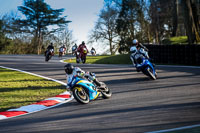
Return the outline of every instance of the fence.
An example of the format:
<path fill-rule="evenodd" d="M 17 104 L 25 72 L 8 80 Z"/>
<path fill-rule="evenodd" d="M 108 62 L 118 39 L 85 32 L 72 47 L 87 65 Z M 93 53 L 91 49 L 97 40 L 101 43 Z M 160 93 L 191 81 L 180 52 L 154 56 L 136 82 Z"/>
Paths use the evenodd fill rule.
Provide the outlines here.
<path fill-rule="evenodd" d="M 149 50 L 149 56 L 152 58 L 154 63 L 169 64 L 174 64 L 191 65 L 200 65 L 200 45 L 145 45 Z"/>

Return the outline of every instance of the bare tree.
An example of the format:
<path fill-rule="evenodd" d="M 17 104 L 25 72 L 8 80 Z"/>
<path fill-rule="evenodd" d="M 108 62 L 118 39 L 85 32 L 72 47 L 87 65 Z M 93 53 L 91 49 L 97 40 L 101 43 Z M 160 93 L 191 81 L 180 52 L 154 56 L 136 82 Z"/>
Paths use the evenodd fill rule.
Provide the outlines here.
<path fill-rule="evenodd" d="M 110 50 L 111 55 L 115 54 L 119 47 L 118 44 L 119 40 L 118 34 L 116 32 L 116 25 L 117 11 L 112 6 L 109 2 L 108 5 L 107 3 L 103 9 L 102 9 L 100 13 L 99 18 L 94 28 L 94 30 L 92 30 L 90 37 L 90 42 L 97 41 L 104 41 L 109 44 Z"/>

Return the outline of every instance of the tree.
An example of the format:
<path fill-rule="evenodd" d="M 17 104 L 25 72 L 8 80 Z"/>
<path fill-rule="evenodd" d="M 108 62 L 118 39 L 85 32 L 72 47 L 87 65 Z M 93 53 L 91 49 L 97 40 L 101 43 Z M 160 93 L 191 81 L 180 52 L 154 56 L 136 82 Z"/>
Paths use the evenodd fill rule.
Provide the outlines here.
<path fill-rule="evenodd" d="M 48 31 L 48 26 L 54 25 L 58 25 L 59 27 L 64 26 L 68 23 L 71 22 L 66 20 L 66 16 L 62 17 L 61 16 L 64 11 L 64 9 L 52 9 L 49 5 L 44 2 L 44 0 L 24 0 L 23 6 L 19 6 L 18 9 L 26 18 L 24 19 L 18 19 L 15 24 L 21 27 L 20 30 L 22 32 L 29 33 L 33 34 L 34 38 L 34 47 L 38 48 L 37 49 L 37 53 L 40 54 L 42 49 L 42 45 L 43 35 L 46 34 L 52 33 L 57 31 L 59 29 L 53 29 L 50 31 Z"/>
<path fill-rule="evenodd" d="M 101 10 L 98 21 L 97 22 L 95 25 L 94 29 L 91 34 L 90 36 L 90 40 L 91 42 L 96 40 L 97 41 L 106 41 L 108 43 L 110 50 L 111 55 L 115 54 L 119 47 L 117 46 L 118 42 L 118 36 L 116 32 L 116 25 L 117 11 L 112 7 L 112 3 L 108 2 L 107 2 L 102 10 Z"/>
<path fill-rule="evenodd" d="M 184 16 L 184 23 L 186 31 L 187 37 L 188 35 L 188 40 L 189 44 L 193 44 L 195 40 L 198 41 L 200 41 L 200 19 L 197 13 L 198 9 L 199 10 L 197 5 L 199 5 L 200 3 L 198 1 L 192 0 L 181 0 L 181 3 Z"/>
<path fill-rule="evenodd" d="M 122 3 L 117 5 L 121 5 L 121 6 L 117 20 L 117 26 L 116 28 L 118 33 L 120 37 L 120 47 L 119 52 L 122 53 L 128 51 L 132 44 L 132 40 L 135 38 L 142 42 L 146 42 L 150 40 L 149 31 L 150 33 L 148 18 L 146 17 L 148 12 L 147 11 L 147 2 L 143 0 L 124 0 L 121 2 Z"/>
<path fill-rule="evenodd" d="M 59 45 L 60 46 L 65 45 L 67 51 L 66 52 L 68 53 L 72 46 L 75 42 L 75 40 L 73 40 L 73 38 L 72 31 L 68 29 L 67 25 L 62 31 L 58 32 L 57 38 L 57 42 Z"/>

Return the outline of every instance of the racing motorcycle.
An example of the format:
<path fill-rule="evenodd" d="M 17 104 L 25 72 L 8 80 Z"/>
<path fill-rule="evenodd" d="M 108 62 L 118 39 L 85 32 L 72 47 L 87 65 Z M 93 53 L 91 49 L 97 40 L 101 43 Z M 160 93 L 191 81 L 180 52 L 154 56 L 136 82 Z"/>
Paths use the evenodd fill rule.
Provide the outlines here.
<path fill-rule="evenodd" d="M 95 50 L 91 50 L 91 53 L 93 56 L 97 54 L 96 53 Z"/>
<path fill-rule="evenodd" d="M 137 70 L 138 71 L 142 71 L 143 73 L 144 74 L 151 78 L 151 79 L 156 80 L 157 78 L 157 73 L 154 67 L 154 66 L 145 55 L 147 54 L 146 50 L 145 52 L 144 49 L 141 48 L 139 51 L 135 50 L 130 51 L 132 52 L 130 59 L 131 58 L 136 59 L 134 60 L 135 62 L 133 63 L 137 65 L 135 66 Z"/>
<path fill-rule="evenodd" d="M 50 49 L 46 51 L 45 60 L 46 61 L 48 62 L 52 57 L 53 55 L 54 57 L 54 49 Z"/>
<path fill-rule="evenodd" d="M 83 64 L 86 62 L 87 50 L 86 48 L 83 48 L 83 52 L 80 53 L 80 57 Z"/>
<path fill-rule="evenodd" d="M 60 48 L 59 51 L 59 57 L 62 58 L 62 56 L 66 54 L 66 48 Z"/>
<path fill-rule="evenodd" d="M 76 54 L 76 51 L 77 49 L 74 45 L 72 48 L 72 55 Z"/>
<path fill-rule="evenodd" d="M 83 52 L 76 51 L 76 62 L 78 63 L 82 62 L 84 64 L 86 62 L 87 50 L 85 47 L 83 50 Z"/>
<path fill-rule="evenodd" d="M 71 89 L 73 96 L 76 100 L 76 101 L 80 103 L 85 104 L 89 103 L 91 100 L 95 100 L 96 98 L 101 96 L 102 98 L 107 99 L 111 97 L 112 93 L 108 87 L 107 87 L 105 83 L 101 82 L 100 81 L 101 85 L 99 88 L 92 80 L 88 79 L 90 78 L 85 78 L 77 76 L 73 76 L 71 83 L 69 85 Z M 95 74 L 92 75 L 95 77 Z"/>

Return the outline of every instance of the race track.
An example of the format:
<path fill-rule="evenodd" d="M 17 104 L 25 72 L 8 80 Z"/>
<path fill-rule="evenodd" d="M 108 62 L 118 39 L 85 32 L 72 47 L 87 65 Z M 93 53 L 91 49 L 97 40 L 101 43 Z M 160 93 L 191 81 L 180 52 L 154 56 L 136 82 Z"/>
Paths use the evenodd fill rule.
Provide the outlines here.
<path fill-rule="evenodd" d="M 105 100 L 100 98 L 86 105 L 82 105 L 73 100 L 67 103 L 57 107 L 35 113 L 3 120 L 0 121 L 0 133 L 64 133 L 68 132 L 73 133 L 85 132 L 90 133 L 103 133 L 107 132 L 112 133 L 124 133 L 128 132 L 133 133 L 139 133 L 166 129 L 192 125 L 196 124 L 200 124 L 200 68 L 181 67 L 157 66 L 158 78 L 156 81 L 150 79 L 141 73 L 136 72 L 130 65 L 99 65 L 79 64 L 81 65 L 76 65 L 87 71 L 95 72 L 98 79 L 106 83 L 113 93 L 112 98 Z M 49 77 L 65 82 L 65 74 L 63 68 L 64 64 L 60 62 L 58 57 L 54 57 L 49 62 L 45 62 L 43 56 L 31 55 L 21 55 L 23 56 L 15 55 L 0 55 L 0 66 L 15 68 Z"/>

